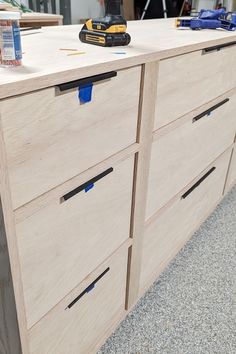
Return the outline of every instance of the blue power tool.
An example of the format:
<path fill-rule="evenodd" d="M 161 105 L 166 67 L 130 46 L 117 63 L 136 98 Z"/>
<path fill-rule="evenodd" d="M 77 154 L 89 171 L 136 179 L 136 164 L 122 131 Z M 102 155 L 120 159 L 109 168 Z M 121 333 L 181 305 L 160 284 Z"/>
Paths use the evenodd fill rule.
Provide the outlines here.
<path fill-rule="evenodd" d="M 225 30 L 232 31 L 236 30 L 236 13 L 230 13 L 226 12 L 223 8 L 218 10 L 201 10 L 197 18 L 184 19 L 180 18 L 176 19 L 176 27 L 179 28 L 189 28 L 193 30 L 208 29 L 214 29 L 221 28 Z"/>

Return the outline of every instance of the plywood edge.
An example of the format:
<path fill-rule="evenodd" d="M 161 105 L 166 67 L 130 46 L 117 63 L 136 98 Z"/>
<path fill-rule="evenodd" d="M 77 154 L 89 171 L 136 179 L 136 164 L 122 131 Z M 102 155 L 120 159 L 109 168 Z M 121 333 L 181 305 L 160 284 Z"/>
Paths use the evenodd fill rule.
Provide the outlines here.
<path fill-rule="evenodd" d="M 129 257 L 130 258 L 128 276 L 127 299 L 126 308 L 129 309 L 136 301 L 138 296 L 141 265 L 143 232 L 144 232 L 145 213 L 147 198 L 147 193 L 146 193 L 148 182 L 151 150 L 152 138 L 152 132 L 154 124 L 155 108 L 155 102 L 157 86 L 157 75 L 159 66 L 159 62 L 154 62 L 152 63 L 148 63 L 143 66 L 141 84 L 141 91 L 139 111 L 138 135 L 137 139 L 140 145 L 140 150 L 136 155 L 135 168 L 134 192 L 132 214 L 132 229 L 133 245 Z"/>
<path fill-rule="evenodd" d="M 0 353 L 5 354 L 22 354 L 18 323 L 14 292 L 11 272 L 9 256 L 6 237 L 5 226 L 2 210 L 1 199 L 0 202 Z"/>
<path fill-rule="evenodd" d="M 236 152 L 236 133 L 235 135 L 234 142 L 234 146 L 233 144 L 231 155 L 228 169 L 227 174 L 226 180 L 224 188 L 224 193 L 226 193 L 235 185 L 236 181 L 236 180 L 232 182 L 230 182 L 230 177 L 232 166 L 233 156 Z"/>
<path fill-rule="evenodd" d="M 4 225 L 6 237 L 6 244 L 8 252 L 11 274 L 15 298 L 16 310 L 22 350 L 23 354 L 29 354 L 28 339 L 28 335 L 26 323 L 26 318 L 25 307 L 23 297 L 23 290 L 21 278 L 20 265 L 18 251 L 17 240 L 15 230 L 15 225 L 11 199 L 8 175 L 8 170 L 6 160 L 4 139 L 2 134 L 1 119 L 0 122 L 0 191 L 2 207 L 2 211 L 4 220 Z"/>
<path fill-rule="evenodd" d="M 34 21 L 43 20 L 50 21 L 55 21 L 63 19 L 63 16 L 58 14 L 50 14 L 46 13 L 32 12 L 33 13 L 27 12 L 29 13 L 22 13 L 21 19 L 20 22 L 23 21 L 23 22 L 26 21 L 30 20 Z"/>
<path fill-rule="evenodd" d="M 152 48 L 149 52 L 145 53 L 140 52 L 140 53 L 134 56 L 104 62 L 100 62 L 87 66 L 64 70 L 64 69 L 53 72 L 49 72 L 35 75 L 34 77 L 30 77 L 18 79 L 0 84 L 0 99 L 9 97 L 41 89 L 51 86 L 57 85 L 65 81 L 66 77 L 66 82 L 76 80 L 85 77 L 96 75 L 107 71 L 107 67 L 110 70 L 117 70 L 138 65 L 142 65 L 144 63 L 150 63 L 161 60 L 170 58 L 178 55 L 182 55 L 209 47 L 234 42 L 236 37 L 227 37 L 209 40 L 204 42 L 185 45 L 168 49 L 162 49 Z"/>

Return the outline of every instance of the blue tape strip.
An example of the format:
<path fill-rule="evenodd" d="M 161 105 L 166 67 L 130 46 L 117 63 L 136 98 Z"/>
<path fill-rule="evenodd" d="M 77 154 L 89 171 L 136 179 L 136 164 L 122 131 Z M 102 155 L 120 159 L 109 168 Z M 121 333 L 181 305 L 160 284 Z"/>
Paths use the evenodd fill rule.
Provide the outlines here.
<path fill-rule="evenodd" d="M 78 97 L 80 101 L 81 104 L 87 103 L 92 101 L 92 95 L 93 83 L 88 83 L 90 84 L 85 84 L 78 87 Z"/>
<path fill-rule="evenodd" d="M 95 284 L 91 284 L 86 290 L 86 293 L 88 293 L 92 291 L 95 287 Z"/>
<path fill-rule="evenodd" d="M 93 183 L 89 185 L 84 189 L 86 194 L 88 192 L 90 191 L 90 190 L 94 188 L 94 183 Z"/>

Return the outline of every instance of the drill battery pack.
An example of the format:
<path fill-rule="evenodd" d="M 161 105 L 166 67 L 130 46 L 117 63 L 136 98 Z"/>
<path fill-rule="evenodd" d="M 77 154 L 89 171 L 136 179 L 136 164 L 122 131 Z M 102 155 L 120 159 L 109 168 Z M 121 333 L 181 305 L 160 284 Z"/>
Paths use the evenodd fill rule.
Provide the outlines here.
<path fill-rule="evenodd" d="M 89 20 L 85 23 L 79 35 L 79 37 L 82 42 L 97 45 L 106 47 L 119 46 L 124 46 L 129 44 L 131 40 L 130 35 L 126 31 L 127 27 L 127 23 L 125 19 L 120 15 L 108 15 L 103 18 L 99 19 Z"/>

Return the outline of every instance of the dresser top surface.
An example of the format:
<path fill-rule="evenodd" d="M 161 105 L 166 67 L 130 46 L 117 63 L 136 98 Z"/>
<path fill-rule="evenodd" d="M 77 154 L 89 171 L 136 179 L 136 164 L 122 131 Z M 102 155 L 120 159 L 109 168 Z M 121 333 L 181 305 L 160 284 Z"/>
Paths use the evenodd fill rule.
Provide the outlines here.
<path fill-rule="evenodd" d="M 128 22 L 128 31 L 132 38 L 131 44 L 127 47 L 121 47 L 105 48 L 81 43 L 78 38 L 81 25 L 64 26 L 56 27 L 45 27 L 39 30 L 35 30 L 31 32 L 22 32 L 23 64 L 21 67 L 11 68 L 0 68 L 0 98 L 3 98 L 36 90 L 100 73 L 123 68 L 165 58 L 216 45 L 229 42 L 236 41 L 236 33 L 220 30 L 212 30 L 192 31 L 188 29 L 181 30 L 175 28 L 175 18 L 170 19 L 148 20 L 142 22 L 138 21 Z M 74 49 L 85 53 L 83 54 L 68 55 L 76 52 L 63 50 L 61 49 Z"/>

